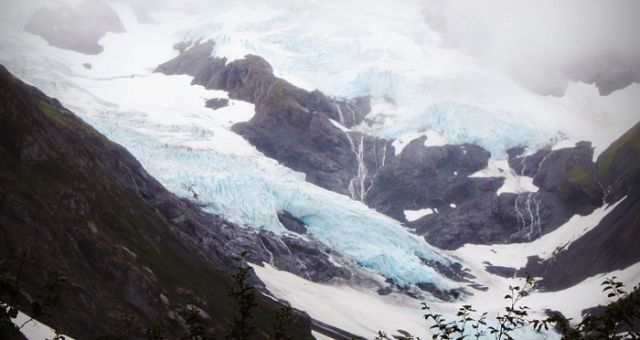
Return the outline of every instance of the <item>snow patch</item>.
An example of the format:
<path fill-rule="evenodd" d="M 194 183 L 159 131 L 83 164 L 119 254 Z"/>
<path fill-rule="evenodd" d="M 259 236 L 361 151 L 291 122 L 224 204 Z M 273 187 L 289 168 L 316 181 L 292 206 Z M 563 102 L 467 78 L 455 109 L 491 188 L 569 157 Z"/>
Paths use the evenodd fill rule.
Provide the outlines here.
<path fill-rule="evenodd" d="M 417 220 L 423 217 L 434 213 L 433 209 L 428 208 L 424 208 L 426 209 L 412 210 L 404 210 L 404 215 L 406 219 L 410 222 L 416 221 Z"/>
<path fill-rule="evenodd" d="M 54 329 L 39 321 L 31 318 L 30 316 L 24 313 L 19 311 L 18 315 L 15 319 L 11 319 L 14 325 L 18 327 L 23 327 L 19 331 L 29 340 L 46 340 L 54 338 L 56 334 Z M 64 334 L 60 334 L 65 337 L 63 338 L 70 340 L 74 339 Z"/>
<path fill-rule="evenodd" d="M 426 131 L 428 132 L 415 133 L 411 133 L 405 134 L 394 140 L 392 144 L 395 150 L 395 155 L 397 156 L 401 153 L 405 146 L 409 144 L 412 141 L 421 137 L 425 136 L 426 138 L 424 143 L 425 147 L 442 146 L 449 144 L 449 141 L 442 135 L 434 131 Z"/>
<path fill-rule="evenodd" d="M 326 336 L 315 331 L 312 331 L 311 333 L 313 337 L 317 340 L 334 340 L 331 338 Z"/>
<path fill-rule="evenodd" d="M 451 253 L 468 261 L 472 261 L 477 268 L 484 268 L 484 261 L 488 262 L 496 266 L 502 266 L 514 268 L 521 268 L 525 266 L 529 256 L 537 256 L 544 260 L 552 257 L 554 253 L 566 248 L 573 242 L 578 239 L 597 226 L 603 218 L 621 202 L 627 197 L 609 206 L 600 207 L 593 211 L 590 215 L 586 216 L 575 215 L 564 225 L 532 242 L 524 243 L 485 245 L 467 244 Z"/>
<path fill-rule="evenodd" d="M 489 159 L 487 168 L 479 171 L 469 176 L 470 177 L 477 177 L 481 178 L 490 177 L 501 177 L 505 179 L 503 185 L 498 189 L 497 194 L 498 196 L 502 193 L 517 193 L 515 194 L 530 192 L 536 192 L 540 189 L 533 184 L 533 178 L 525 176 L 518 176 L 509 165 L 507 160 L 503 160 Z"/>
<path fill-rule="evenodd" d="M 295 308 L 306 311 L 312 318 L 366 338 L 373 338 L 381 329 L 391 335 L 400 328 L 416 336 L 430 338 L 431 332 L 422 315 L 421 303 L 425 302 L 436 311 L 443 314 L 447 320 L 453 320 L 460 305 L 448 303 L 423 301 L 394 293 L 384 296 L 362 288 L 356 288 L 341 282 L 322 284 L 308 281 L 287 272 L 277 270 L 266 263 L 264 266 L 252 265 L 256 274 L 273 295 L 288 302 Z M 493 315 L 503 311 L 503 291 L 479 292 L 464 303 L 470 303 Z M 513 332 L 514 338 L 531 339 L 560 339 L 554 332 L 536 333 L 530 328 L 524 328 Z M 508 286 L 508 282 L 499 282 L 504 284 L 504 290 Z M 521 282 L 515 281 L 511 284 L 521 284 Z M 544 314 L 537 317 L 543 318 Z"/>
<path fill-rule="evenodd" d="M 366 338 L 373 338 L 379 330 L 388 330 L 403 329 L 416 334 L 422 334 L 426 328 L 420 311 L 420 301 L 409 297 L 393 294 L 386 296 L 381 296 L 375 293 L 350 286 L 344 283 L 326 284 L 315 283 L 301 278 L 287 272 L 277 270 L 266 263 L 264 266 L 252 265 L 253 269 L 269 291 L 278 298 L 286 300 L 294 307 L 305 311 L 313 318 L 323 322 Z"/>
<path fill-rule="evenodd" d="M 330 119 L 330 121 L 331 123 L 342 131 L 346 133 L 346 132 L 350 132 L 351 130 L 347 128 L 338 122 L 332 119 Z"/>
<path fill-rule="evenodd" d="M 553 292 L 537 293 L 524 299 L 522 303 L 536 310 L 558 310 L 562 312 L 564 316 L 573 320 L 581 320 L 582 316 L 582 310 L 601 305 L 606 305 L 612 302 L 606 296 L 602 291 L 602 281 L 613 276 L 625 284 L 625 290 L 628 291 L 633 287 L 640 283 L 640 262 L 624 269 L 596 275 L 588 278 L 576 285 L 564 290 Z"/>
<path fill-rule="evenodd" d="M 573 148 L 577 142 L 569 139 L 564 138 L 566 139 L 562 139 L 556 143 L 551 146 L 551 150 L 557 150 L 565 148 Z"/>
<path fill-rule="evenodd" d="M 424 134 L 427 138 L 424 143 L 425 147 L 438 146 L 443 146 L 447 144 L 449 144 L 449 140 L 441 134 L 435 131 L 431 130 L 429 131 L 428 131 Z"/>

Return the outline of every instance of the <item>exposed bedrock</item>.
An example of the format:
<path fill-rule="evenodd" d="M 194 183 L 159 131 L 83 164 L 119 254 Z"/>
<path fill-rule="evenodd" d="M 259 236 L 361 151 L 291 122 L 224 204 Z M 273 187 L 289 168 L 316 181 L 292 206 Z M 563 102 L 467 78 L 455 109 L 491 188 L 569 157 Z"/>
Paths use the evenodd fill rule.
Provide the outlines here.
<path fill-rule="evenodd" d="M 599 183 L 604 190 L 606 204 L 618 203 L 594 228 L 549 259 L 543 260 L 537 257 L 530 257 L 525 268 L 504 268 L 490 267 L 492 271 L 502 275 L 523 275 L 530 274 L 544 279 L 539 283 L 542 289 L 553 291 L 568 288 L 594 275 L 624 269 L 640 261 L 640 249 L 638 245 L 640 237 L 640 125 L 638 123 L 600 154 L 594 166 Z M 578 191 L 584 191 L 592 187 L 591 179 L 594 173 L 585 171 L 591 176 L 578 176 L 586 186 Z M 566 204 L 559 201 L 552 207 L 568 209 Z M 587 165 L 586 159 L 582 159 L 578 164 Z M 568 196 L 554 195 L 555 199 Z M 542 169 L 547 165 L 548 159 L 542 165 Z M 583 206 L 580 211 L 586 211 Z"/>
<path fill-rule="evenodd" d="M 486 167 L 490 154 L 486 150 L 474 145 L 450 145 L 434 147 L 424 147 L 425 136 L 412 141 L 403 149 L 401 154 L 387 160 L 385 165 L 380 171 L 366 197 L 366 203 L 379 211 L 384 213 L 401 221 L 405 221 L 404 210 L 414 210 L 427 207 L 432 208 L 446 210 L 451 203 L 457 204 L 479 195 L 487 190 L 495 192 L 502 183 L 502 179 L 468 178 L 471 174 Z"/>
<path fill-rule="evenodd" d="M 109 32 L 117 33 L 124 32 L 124 27 L 116 12 L 106 3 L 100 0 L 85 0 L 75 7 L 64 4 L 57 4 L 53 6 L 44 7 L 36 11 L 25 26 L 26 31 L 40 36 L 46 40 L 50 45 L 87 54 L 100 54 L 104 49 L 99 43 L 100 38 Z"/>
<path fill-rule="evenodd" d="M 509 149 L 509 165 L 517 175 L 531 177 L 539 190 L 534 192 L 496 194 L 505 181 L 502 177 L 484 178 L 468 176 L 487 167 L 490 153 L 480 147 L 470 144 L 425 147 L 423 137 L 410 142 L 398 156 L 390 142 L 358 132 L 341 129 L 332 120 L 346 127 L 360 123 L 371 107 L 367 97 L 347 100 L 329 98 L 317 90 L 309 92 L 274 76 L 272 66 L 260 57 L 252 55 L 231 62 L 210 56 L 214 46 L 211 42 L 193 44 L 189 49 L 181 46 L 181 55 L 156 69 L 167 74 L 184 73 L 194 76 L 193 83 L 228 92 L 230 98 L 248 101 L 256 104 L 256 114 L 250 121 L 237 124 L 232 128 L 264 153 L 294 170 L 305 173 L 308 181 L 335 192 L 344 194 L 404 223 L 426 237 L 429 242 L 441 248 L 454 249 L 466 243 L 481 243 L 485 244 L 533 240 L 563 224 L 576 214 L 588 215 L 606 199 L 608 203 L 623 196 L 634 177 L 625 172 L 639 163 L 627 160 L 637 156 L 640 149 L 632 143 L 623 143 L 600 156 L 597 164 L 592 163 L 593 151 L 589 142 L 578 143 L 575 147 L 556 150 L 541 150 L 531 155 L 521 156 L 522 148 Z M 413 221 L 406 220 L 405 210 L 431 209 L 433 213 Z M 626 138 L 632 141 L 637 129 Z"/>
<path fill-rule="evenodd" d="M 358 173 L 358 150 L 353 147 L 359 143 L 360 136 L 351 136 L 333 124 L 330 119 L 349 127 L 362 121 L 370 109 L 369 98 L 358 98 L 351 100 L 334 100 L 317 91 L 307 91 L 291 84 L 285 80 L 274 76 L 272 66 L 261 57 L 252 55 L 227 63 L 226 59 L 210 57 L 214 44 L 211 42 L 197 43 L 182 51 L 178 57 L 159 66 L 156 71 L 168 74 L 188 74 L 194 76 L 193 83 L 209 88 L 227 91 L 230 98 L 248 101 L 256 105 L 256 114 L 250 121 L 237 124 L 232 129 L 241 135 L 269 157 L 276 159 L 292 169 L 306 174 L 308 181 L 338 193 L 350 195 L 352 182 Z M 365 140 L 377 145 L 385 142 L 366 136 Z"/>

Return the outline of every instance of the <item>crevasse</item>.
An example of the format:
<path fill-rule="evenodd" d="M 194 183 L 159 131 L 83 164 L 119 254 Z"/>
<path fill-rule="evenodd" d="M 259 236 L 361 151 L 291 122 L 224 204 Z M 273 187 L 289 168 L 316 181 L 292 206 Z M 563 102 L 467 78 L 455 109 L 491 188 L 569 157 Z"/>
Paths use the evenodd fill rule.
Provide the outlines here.
<path fill-rule="evenodd" d="M 231 134 L 224 124 L 217 125 L 215 115 L 203 106 L 202 96 L 207 94 L 191 86 L 186 79 L 142 72 L 134 77 L 93 78 L 80 76 L 77 72 L 84 72 L 81 68 L 65 69 L 64 60 L 51 59 L 47 48 L 39 52 L 15 42 L 11 58 L 0 57 L 1 62 L 20 77 L 40 88 L 48 95 L 56 98 L 110 139 L 122 145 L 136 157 L 147 171 L 171 191 L 180 196 L 198 200 L 210 212 L 221 215 L 232 222 L 245 227 L 266 229 L 278 233 L 286 233 L 285 229 L 277 219 L 277 210 L 286 210 L 303 220 L 314 237 L 367 269 L 405 287 L 420 282 L 430 282 L 442 289 L 457 288 L 457 284 L 444 277 L 422 262 L 426 260 L 448 264 L 449 260 L 421 239 L 405 230 L 399 223 L 368 208 L 363 204 L 348 197 L 327 191 L 306 182 L 303 174 L 290 170 L 263 156 L 247 144 L 233 147 L 228 144 L 243 144 L 239 136 Z M 234 150 L 238 147 L 243 149 L 239 153 Z M 137 92 L 136 99 L 130 96 Z"/>

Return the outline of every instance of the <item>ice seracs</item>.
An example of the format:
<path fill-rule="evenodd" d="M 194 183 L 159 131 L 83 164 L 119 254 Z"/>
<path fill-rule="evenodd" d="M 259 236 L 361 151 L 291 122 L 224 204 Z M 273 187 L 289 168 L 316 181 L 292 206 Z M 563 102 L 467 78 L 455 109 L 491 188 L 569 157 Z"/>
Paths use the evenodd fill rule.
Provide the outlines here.
<path fill-rule="evenodd" d="M 267 158 L 241 137 L 229 130 L 230 123 L 250 119 L 255 112 L 252 104 L 231 100 L 229 106 L 213 111 L 204 106 L 204 99 L 225 95 L 218 92 L 191 85 L 187 77 L 151 73 L 154 63 L 142 68 L 136 63 L 114 63 L 114 54 L 144 53 L 131 45 L 149 44 L 150 50 L 165 58 L 173 53 L 173 30 L 179 31 L 184 23 L 178 19 L 176 26 L 136 24 L 124 19 L 129 31 L 118 35 L 117 39 L 103 39 L 104 53 L 88 59 L 74 52 L 62 51 L 31 40 L 17 41 L 10 35 L 0 35 L 2 41 L 8 40 L 13 48 L 11 54 L 0 53 L 0 61 L 19 76 L 59 100 L 110 139 L 124 146 L 141 162 L 145 169 L 171 191 L 183 197 L 197 200 L 205 209 L 241 226 L 268 230 L 278 234 L 287 232 L 277 218 L 277 211 L 286 210 L 304 222 L 315 238 L 374 273 L 380 274 L 399 286 L 411 286 L 419 282 L 430 283 L 445 290 L 460 286 L 423 262 L 434 261 L 448 265 L 451 261 L 422 240 L 416 238 L 399 223 L 345 196 L 329 192 L 306 182 L 303 174 L 290 170 Z M 352 184 L 360 199 L 366 194 L 366 166 Z M 354 152 L 361 155 L 362 141 L 355 140 Z M 94 67 L 87 71 L 80 62 L 90 60 Z M 144 59 L 140 62 L 156 63 L 154 59 Z M 66 69 L 67 62 L 75 66 Z"/>

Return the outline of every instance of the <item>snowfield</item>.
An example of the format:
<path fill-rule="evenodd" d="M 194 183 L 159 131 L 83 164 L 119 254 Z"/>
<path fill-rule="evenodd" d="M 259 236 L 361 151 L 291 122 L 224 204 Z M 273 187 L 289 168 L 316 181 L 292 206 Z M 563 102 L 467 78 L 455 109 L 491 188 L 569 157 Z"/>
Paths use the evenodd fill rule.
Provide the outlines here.
<path fill-rule="evenodd" d="M 328 284 L 314 283 L 276 269 L 268 265 L 262 266 L 253 265 L 254 270 L 275 297 L 288 301 L 294 307 L 307 311 L 313 318 L 365 337 L 372 338 L 381 330 L 392 333 L 398 328 L 422 337 L 429 333 L 429 326 L 422 316 L 421 301 L 403 295 L 391 294 L 384 297 L 360 287 L 353 287 L 343 282 Z M 597 225 L 604 216 L 620 202 L 598 209 L 588 216 L 576 216 L 555 231 L 529 243 L 485 246 L 481 245 L 467 245 L 457 250 L 449 252 L 451 256 L 458 257 L 477 279 L 473 281 L 490 289 L 484 291 L 468 289 L 474 294 L 457 303 L 425 302 L 434 310 L 452 320 L 461 304 L 472 304 L 477 310 L 489 312 L 489 318 L 502 312 L 506 305 L 504 298 L 509 285 L 524 285 L 524 278 L 504 278 L 485 271 L 485 260 L 495 265 L 519 268 L 525 265 L 527 257 L 537 255 L 544 259 L 549 258 L 553 252 L 567 247 L 574 241 Z M 590 277 L 570 288 L 555 292 L 535 292 L 522 300 L 522 305 L 528 306 L 534 311 L 554 310 L 561 311 L 566 317 L 580 320 L 582 310 L 611 302 L 602 291 L 601 283 L 606 277 L 617 276 L 628 288 L 636 285 L 640 279 L 640 263 L 624 269 Z M 515 334 L 517 339 L 559 339 L 554 332 L 541 334 L 528 329 Z M 537 318 L 545 318 L 540 313 Z"/>
<path fill-rule="evenodd" d="M 577 141 L 590 140 L 596 148 L 596 156 L 639 118 L 636 109 L 640 103 L 640 85 L 636 84 L 604 97 L 599 95 L 595 85 L 571 83 L 564 97 L 541 96 L 524 89 L 505 76 L 483 66 L 476 60 L 458 51 L 442 47 L 441 37 L 429 27 L 422 14 L 432 3 L 415 0 L 403 1 L 381 0 L 372 4 L 366 0 L 290 1 L 275 1 L 250 0 L 232 4 L 221 1 L 211 1 L 211 7 L 201 9 L 208 15 L 196 27 L 187 31 L 184 36 L 189 41 L 213 39 L 217 45 L 214 55 L 234 60 L 248 54 L 257 54 L 269 61 L 279 75 L 304 88 L 320 90 L 330 95 L 345 97 L 371 95 L 375 109 L 368 118 L 376 122 L 374 126 L 361 125 L 357 128 L 390 140 L 414 133 L 436 132 L 452 143 L 475 143 L 489 150 L 495 158 L 504 158 L 506 149 L 515 146 L 524 146 L 534 150 L 564 140 Z"/>
<path fill-rule="evenodd" d="M 139 24 L 126 6 L 116 6 L 129 33 L 107 36 L 101 41 L 106 51 L 94 57 L 50 47 L 41 39 L 29 34 L 6 30 L 0 38 L 3 45 L 10 47 L 0 53 L 0 61 L 19 77 L 43 90 L 47 95 L 58 98 L 63 104 L 112 140 L 126 147 L 154 177 L 170 190 L 180 196 L 198 200 L 207 210 L 241 226 L 268 230 L 278 234 L 287 232 L 278 220 L 277 211 L 286 210 L 303 220 L 314 237 L 373 273 L 380 274 L 398 285 L 409 287 L 420 282 L 432 283 L 444 290 L 459 288 L 458 284 L 437 273 L 433 268 L 422 264 L 425 260 L 449 264 L 450 260 L 425 242 L 410 233 L 397 222 L 345 196 L 324 190 L 306 182 L 303 174 L 291 170 L 264 156 L 242 138 L 228 129 L 233 123 L 250 119 L 255 112 L 252 104 L 230 99 L 230 106 L 214 111 L 203 106 L 205 99 L 227 97 L 222 91 L 210 91 L 198 86 L 191 86 L 187 76 L 167 76 L 151 72 L 155 66 L 175 56 L 172 46 L 178 38 L 170 32 L 179 32 L 188 18 L 159 15 L 157 20 L 166 24 Z M 123 56 L 134 53 L 132 64 L 113 59 L 115 55 Z M 94 65 L 90 71 L 81 66 L 85 61 Z M 135 59 L 136 52 L 141 54 L 140 60 Z"/>

